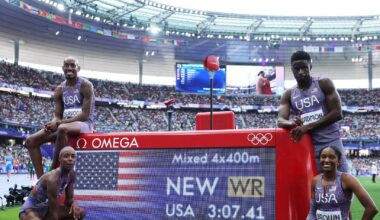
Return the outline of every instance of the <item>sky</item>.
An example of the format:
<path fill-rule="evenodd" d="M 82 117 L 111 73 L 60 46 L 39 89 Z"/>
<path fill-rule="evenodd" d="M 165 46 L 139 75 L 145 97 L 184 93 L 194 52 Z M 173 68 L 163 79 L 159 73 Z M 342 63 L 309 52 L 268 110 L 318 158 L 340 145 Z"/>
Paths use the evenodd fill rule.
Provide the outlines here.
<path fill-rule="evenodd" d="M 360 0 L 359 2 L 343 0 L 317 0 L 313 1 L 301 0 L 234 0 L 166 0 L 153 0 L 153 1 L 168 5 L 185 8 L 199 10 L 230 13 L 245 14 L 256 15 L 289 16 L 349 16 L 363 16 L 368 15 L 375 16 L 380 15 L 380 0 Z"/>

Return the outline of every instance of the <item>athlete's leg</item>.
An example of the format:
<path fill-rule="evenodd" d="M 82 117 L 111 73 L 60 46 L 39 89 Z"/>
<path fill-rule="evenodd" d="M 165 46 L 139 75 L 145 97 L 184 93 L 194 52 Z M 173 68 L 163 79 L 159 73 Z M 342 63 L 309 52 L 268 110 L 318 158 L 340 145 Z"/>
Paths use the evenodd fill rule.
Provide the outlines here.
<path fill-rule="evenodd" d="M 19 216 L 20 220 L 42 220 L 42 219 L 38 213 L 38 212 L 30 209 L 26 211 L 19 214 Z"/>
<path fill-rule="evenodd" d="M 12 165 L 8 165 L 6 166 L 7 178 L 8 183 L 10 179 L 10 173 L 12 169 Z"/>
<path fill-rule="evenodd" d="M 54 152 L 53 160 L 51 165 L 51 169 L 54 169 L 58 167 L 59 153 L 62 148 L 66 146 L 67 142 L 68 136 L 72 136 L 79 135 L 81 132 L 83 125 L 88 123 L 76 121 L 78 122 L 74 122 L 65 124 L 61 124 L 57 129 L 57 135 Z"/>
<path fill-rule="evenodd" d="M 36 133 L 30 136 L 26 139 L 26 146 L 28 150 L 37 175 L 37 178 L 40 178 L 43 174 L 42 159 L 42 155 L 40 149 L 40 145 L 47 142 L 51 142 L 55 140 L 56 136 L 56 133 L 49 133 L 44 130 L 41 130 Z"/>

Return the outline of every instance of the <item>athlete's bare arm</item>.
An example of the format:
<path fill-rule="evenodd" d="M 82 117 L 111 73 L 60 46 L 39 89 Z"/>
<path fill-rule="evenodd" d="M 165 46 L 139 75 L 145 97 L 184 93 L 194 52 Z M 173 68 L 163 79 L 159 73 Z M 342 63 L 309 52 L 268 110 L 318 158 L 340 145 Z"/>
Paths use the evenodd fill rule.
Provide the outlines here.
<path fill-rule="evenodd" d="M 62 86 L 59 86 L 55 89 L 54 96 L 55 110 L 54 117 L 52 121 L 45 124 L 45 131 L 49 132 L 53 132 L 57 130 L 58 125 L 57 122 L 61 120 L 62 120 L 63 112 L 62 92 Z"/>
<path fill-rule="evenodd" d="M 277 121 L 278 127 L 283 128 L 290 129 L 294 128 L 302 123 L 300 117 L 298 116 L 294 117 L 294 119 L 293 120 L 289 120 L 290 115 L 291 95 L 291 90 L 286 90 L 282 96 L 281 98 L 278 116 L 278 123 Z"/>
<path fill-rule="evenodd" d="M 374 217 L 378 212 L 376 205 L 372 199 L 367 192 L 356 178 L 351 175 L 344 173 L 342 175 L 342 187 L 346 194 L 350 194 L 354 193 L 358 199 L 365 209 L 361 219 L 364 220 L 372 220 Z"/>

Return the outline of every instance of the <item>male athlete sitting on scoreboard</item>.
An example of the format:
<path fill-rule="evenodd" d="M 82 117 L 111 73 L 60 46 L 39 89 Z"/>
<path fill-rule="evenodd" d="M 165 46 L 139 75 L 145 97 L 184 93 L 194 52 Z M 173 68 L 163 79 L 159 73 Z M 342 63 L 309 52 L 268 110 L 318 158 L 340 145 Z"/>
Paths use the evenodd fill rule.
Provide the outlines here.
<path fill-rule="evenodd" d="M 93 129 L 95 110 L 95 97 L 92 83 L 86 79 L 78 76 L 78 72 L 81 70 L 77 59 L 73 57 L 67 57 L 64 60 L 62 69 L 66 80 L 56 87 L 54 94 L 55 111 L 53 120 L 45 124 L 44 128 L 30 136 L 26 140 L 26 145 L 33 163 L 38 179 L 43 175 L 42 156 L 40 149 L 40 145 L 47 142 L 51 142 L 55 141 L 55 147 L 52 165 L 51 168 L 54 169 L 58 166 L 58 155 L 60 151 L 66 144 L 68 136 L 73 136 L 85 133 L 92 133 Z"/>

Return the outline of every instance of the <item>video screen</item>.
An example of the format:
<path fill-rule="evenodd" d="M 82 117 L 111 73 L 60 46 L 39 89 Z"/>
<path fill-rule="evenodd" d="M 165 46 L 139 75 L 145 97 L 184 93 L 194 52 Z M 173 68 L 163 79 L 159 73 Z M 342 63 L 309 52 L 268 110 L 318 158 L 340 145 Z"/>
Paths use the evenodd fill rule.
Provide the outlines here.
<path fill-rule="evenodd" d="M 176 63 L 176 91 L 180 92 L 191 93 L 197 93 L 210 94 L 210 84 L 209 71 L 205 70 L 202 64 L 190 64 Z M 226 89 L 226 66 L 221 65 L 219 71 L 214 72 L 213 85 L 213 94 L 224 94 Z"/>
<path fill-rule="evenodd" d="M 226 84 L 226 95 L 281 95 L 284 91 L 284 82 L 285 70 L 284 66 L 264 66 L 242 65 L 227 65 L 226 68 L 227 75 Z"/>

